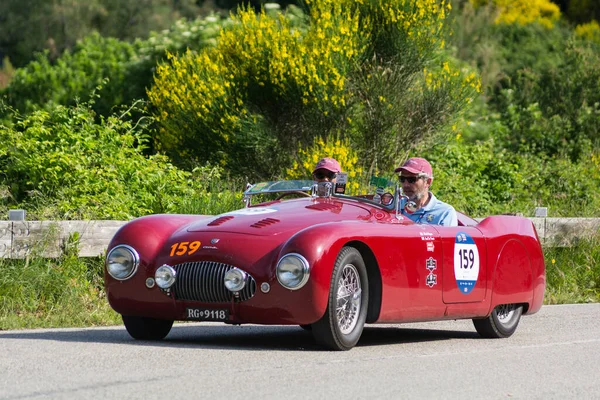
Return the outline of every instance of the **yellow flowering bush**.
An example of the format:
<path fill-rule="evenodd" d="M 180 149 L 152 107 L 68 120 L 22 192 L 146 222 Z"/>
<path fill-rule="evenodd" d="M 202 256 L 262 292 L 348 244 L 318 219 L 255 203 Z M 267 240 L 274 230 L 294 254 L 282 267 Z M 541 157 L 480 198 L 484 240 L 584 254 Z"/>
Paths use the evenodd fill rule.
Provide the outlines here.
<path fill-rule="evenodd" d="M 593 20 L 591 22 L 583 24 L 578 25 L 575 29 L 575 35 L 581 38 L 599 43 L 600 43 L 600 26 L 597 21 Z"/>
<path fill-rule="evenodd" d="M 432 91 L 450 91 L 452 87 L 461 95 L 456 95 L 456 97 L 464 98 L 470 104 L 473 100 L 473 96 L 481 92 L 481 81 L 479 76 L 473 71 L 468 68 L 461 69 L 451 61 L 444 61 L 439 65 L 432 68 L 425 68 L 423 74 L 425 90 Z"/>
<path fill-rule="evenodd" d="M 346 77 L 349 69 L 364 51 L 365 41 L 360 37 L 358 15 L 344 11 L 340 2 L 329 0 L 322 0 L 315 3 L 311 9 L 311 19 L 312 23 L 304 35 L 298 30 L 290 29 L 287 19 L 282 16 L 276 19 L 262 13 L 257 15 L 251 10 L 241 11 L 234 19 L 234 26 L 220 36 L 219 49 L 224 53 L 231 56 L 227 65 L 235 77 L 243 77 L 242 82 L 245 88 L 253 85 L 266 86 L 275 98 L 283 98 L 291 95 L 299 97 L 304 105 L 313 104 L 323 111 L 345 106 L 346 88 Z"/>
<path fill-rule="evenodd" d="M 305 108 L 326 117 L 345 107 L 347 92 L 346 85 L 348 70 L 364 52 L 365 42 L 359 35 L 358 15 L 343 12 L 339 3 L 329 0 L 323 0 L 311 9 L 312 24 L 305 34 L 291 27 L 283 15 L 275 18 L 262 12 L 257 14 L 251 10 L 241 10 L 233 16 L 230 28 L 222 31 L 217 46 L 196 54 L 188 52 L 182 56 L 170 56 L 170 63 L 158 66 L 155 83 L 148 93 L 150 101 L 156 108 L 156 116 L 160 123 L 159 146 L 177 159 L 206 159 L 226 164 L 235 161 L 227 158 L 227 148 L 235 142 L 241 130 L 261 121 L 273 121 L 289 110 L 296 111 Z M 277 138 L 291 144 L 303 139 L 285 136 Z"/>
<path fill-rule="evenodd" d="M 324 139 L 321 137 L 316 137 L 310 146 L 300 148 L 296 159 L 293 163 L 291 168 L 286 169 L 286 179 L 310 179 L 315 166 L 320 159 L 326 157 L 331 157 L 337 160 L 340 164 L 342 171 L 348 173 L 348 182 L 346 188 L 347 193 L 358 194 L 361 187 L 363 171 L 360 165 L 358 155 L 352 148 L 348 139 L 341 139 L 332 135 Z"/>
<path fill-rule="evenodd" d="M 372 19 L 371 29 L 375 35 L 379 35 L 391 28 L 398 30 L 410 41 L 421 44 L 420 50 L 429 49 L 432 45 L 443 48 L 444 44 L 442 32 L 447 17 L 452 8 L 450 0 L 407 0 L 377 1 L 359 0 L 358 3 L 367 10 L 362 12 Z"/>
<path fill-rule="evenodd" d="M 441 32 L 451 7 L 449 0 L 307 0 L 310 12 L 308 26 L 293 25 L 283 14 L 274 15 L 242 8 L 232 17 L 230 24 L 221 31 L 215 47 L 205 49 L 201 52 L 170 55 L 168 62 L 158 65 L 153 87 L 147 92 L 159 125 L 155 144 L 180 165 L 195 165 L 209 161 L 234 170 L 239 174 L 277 174 L 289 166 L 297 149 L 311 144 L 315 137 L 326 137 L 333 132 L 341 132 L 341 138 L 351 136 L 363 160 L 371 156 L 370 151 L 361 151 L 363 144 L 374 144 L 382 160 L 392 162 L 386 149 L 397 150 L 388 142 L 401 140 L 394 127 L 425 134 L 433 131 L 432 125 L 426 129 L 411 126 L 409 121 L 441 121 L 447 117 L 439 108 L 458 109 L 469 102 L 452 91 L 429 90 L 430 95 L 415 117 L 397 108 L 409 109 L 419 95 L 418 79 L 428 59 L 444 45 Z M 390 75 L 383 69 L 376 74 L 380 81 L 387 80 L 376 92 L 370 89 L 372 63 L 397 64 Z M 368 108 L 384 109 L 389 123 L 373 129 L 369 125 L 382 115 Z M 462 82 L 462 78 L 452 74 L 447 77 Z M 358 140 L 365 128 L 372 131 Z M 376 99 L 393 94 L 386 102 Z M 440 93 L 446 97 L 431 100 Z"/>
<path fill-rule="evenodd" d="M 471 3 L 476 7 L 487 4 L 492 3 L 498 8 L 499 14 L 495 22 L 498 24 L 514 24 L 525 25 L 536 22 L 548 28 L 552 28 L 555 22 L 559 19 L 561 14 L 559 6 L 549 0 L 471 0 Z"/>

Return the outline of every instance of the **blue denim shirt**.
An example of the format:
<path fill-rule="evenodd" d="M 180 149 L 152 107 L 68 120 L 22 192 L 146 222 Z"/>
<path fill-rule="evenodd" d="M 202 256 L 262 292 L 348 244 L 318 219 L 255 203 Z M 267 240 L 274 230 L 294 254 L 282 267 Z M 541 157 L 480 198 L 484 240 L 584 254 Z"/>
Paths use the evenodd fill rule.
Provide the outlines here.
<path fill-rule="evenodd" d="M 456 210 L 452 206 L 437 199 L 433 193 L 429 191 L 430 199 L 426 206 L 417 210 L 411 214 L 407 213 L 404 209 L 406 203 L 406 199 L 403 199 L 400 205 L 401 213 L 416 223 L 439 225 L 446 226 L 458 226 Z"/>

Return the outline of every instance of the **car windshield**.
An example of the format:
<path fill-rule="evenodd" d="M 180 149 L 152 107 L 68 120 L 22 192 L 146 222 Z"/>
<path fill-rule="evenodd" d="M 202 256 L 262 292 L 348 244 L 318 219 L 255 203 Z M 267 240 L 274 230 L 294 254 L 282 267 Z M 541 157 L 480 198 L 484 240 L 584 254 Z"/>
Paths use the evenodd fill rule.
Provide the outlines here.
<path fill-rule="evenodd" d="M 316 182 L 312 180 L 283 180 L 277 181 L 261 182 L 253 185 L 244 192 L 245 195 L 254 195 L 258 194 L 282 192 L 295 191 L 309 191 Z"/>
<path fill-rule="evenodd" d="M 309 193 L 314 196 L 316 192 L 312 189 L 316 187 L 316 181 L 310 180 L 282 180 L 276 181 L 261 182 L 253 185 L 245 190 L 244 195 L 247 206 L 250 206 L 254 201 L 250 201 L 250 197 L 257 196 L 259 199 L 259 203 L 276 199 L 280 199 L 282 193 L 291 192 L 304 192 Z M 363 195 L 351 196 L 344 194 L 338 194 L 332 192 L 330 196 L 341 198 L 351 199 L 370 203 L 389 210 L 394 208 L 393 196 L 389 193 L 388 201 L 382 204 L 381 199 L 375 200 L 373 194 L 367 194 Z M 280 195 L 269 196 L 270 193 L 279 193 Z"/>

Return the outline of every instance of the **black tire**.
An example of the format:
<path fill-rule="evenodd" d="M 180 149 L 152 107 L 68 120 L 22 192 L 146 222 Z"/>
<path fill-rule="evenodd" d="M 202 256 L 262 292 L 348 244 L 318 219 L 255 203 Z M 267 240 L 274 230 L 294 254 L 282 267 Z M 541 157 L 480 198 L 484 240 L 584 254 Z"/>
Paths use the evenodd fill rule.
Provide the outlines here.
<path fill-rule="evenodd" d="M 142 340 L 162 340 L 167 336 L 171 329 L 174 321 L 172 320 L 165 320 L 142 317 L 130 316 L 121 315 L 127 331 L 133 339 Z"/>
<path fill-rule="evenodd" d="M 473 319 L 473 323 L 478 333 L 485 338 L 506 338 L 511 336 L 516 330 L 522 314 L 523 306 L 515 304 L 506 304 L 495 307 L 490 316 L 483 319 Z"/>
<path fill-rule="evenodd" d="M 349 350 L 356 345 L 362 333 L 367 314 L 369 293 L 368 292 L 368 278 L 364 262 L 358 250 L 351 247 L 343 247 L 336 260 L 332 274 L 328 303 L 324 316 L 312 326 L 313 335 L 317 343 L 332 350 L 342 351 Z"/>

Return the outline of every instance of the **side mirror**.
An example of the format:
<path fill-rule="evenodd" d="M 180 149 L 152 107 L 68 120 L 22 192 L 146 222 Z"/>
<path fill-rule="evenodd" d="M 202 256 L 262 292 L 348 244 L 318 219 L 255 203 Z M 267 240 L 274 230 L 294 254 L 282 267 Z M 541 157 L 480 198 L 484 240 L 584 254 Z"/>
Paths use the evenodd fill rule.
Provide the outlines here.
<path fill-rule="evenodd" d="M 394 197 L 391 193 L 387 192 L 381 195 L 381 204 L 388 206 L 393 203 Z"/>

